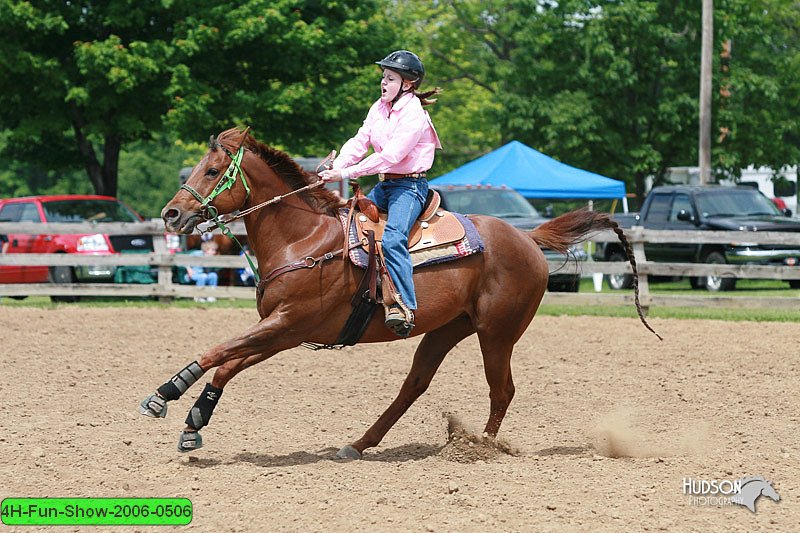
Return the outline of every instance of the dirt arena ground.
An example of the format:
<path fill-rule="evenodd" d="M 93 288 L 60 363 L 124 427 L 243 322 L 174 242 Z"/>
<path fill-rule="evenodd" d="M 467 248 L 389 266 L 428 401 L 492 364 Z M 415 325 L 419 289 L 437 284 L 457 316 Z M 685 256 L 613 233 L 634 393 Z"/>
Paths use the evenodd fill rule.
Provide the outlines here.
<path fill-rule="evenodd" d="M 660 342 L 634 319 L 538 316 L 516 348 L 513 365 L 517 394 L 499 435 L 506 453 L 481 443 L 479 435 L 488 414 L 488 390 L 475 337 L 465 340 L 448 356 L 428 392 L 402 418 L 380 446 L 367 452 L 363 461 L 339 463 L 330 459 L 338 448 L 360 436 L 396 395 L 418 340 L 357 347 L 335 353 L 294 349 L 246 371 L 229 384 L 210 425 L 203 431 L 205 447 L 189 457 L 175 451 L 177 436 L 202 383 L 170 406 L 167 419 L 153 420 L 138 415 L 138 402 L 208 347 L 257 319 L 255 311 L 229 309 L 53 308 L 1 307 L 0 382 L 4 405 L 0 419 L 0 497 L 189 497 L 194 505 L 194 519 L 186 531 L 651 531 L 796 531 L 800 522 L 800 413 L 798 345 L 800 324 L 652 320 L 666 341 Z M 772 482 L 782 501 L 759 498 L 755 514 L 740 506 L 691 505 L 682 488 L 683 479 L 733 479 L 760 474 Z M 167 531 L 171 528 L 115 527 L 114 531 Z"/>

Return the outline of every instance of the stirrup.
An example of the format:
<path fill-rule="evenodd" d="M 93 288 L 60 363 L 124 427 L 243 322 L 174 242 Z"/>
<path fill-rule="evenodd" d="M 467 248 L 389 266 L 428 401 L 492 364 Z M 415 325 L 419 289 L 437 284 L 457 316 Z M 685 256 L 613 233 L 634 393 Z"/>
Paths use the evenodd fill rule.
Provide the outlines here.
<path fill-rule="evenodd" d="M 394 304 L 388 308 L 385 320 L 385 325 L 401 338 L 407 338 L 414 326 L 413 319 L 413 313 L 411 313 L 411 321 L 407 321 L 403 310 L 398 304 Z"/>
<path fill-rule="evenodd" d="M 404 312 L 402 308 L 397 304 L 392 304 L 388 309 L 386 314 L 385 323 L 386 327 L 392 328 L 399 324 L 405 323 L 406 321 Z"/>

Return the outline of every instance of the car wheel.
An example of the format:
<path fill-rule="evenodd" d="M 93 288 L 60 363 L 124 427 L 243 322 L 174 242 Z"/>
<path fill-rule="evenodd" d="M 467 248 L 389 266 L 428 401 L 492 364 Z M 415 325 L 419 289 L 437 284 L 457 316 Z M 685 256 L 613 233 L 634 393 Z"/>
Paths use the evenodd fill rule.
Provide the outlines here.
<path fill-rule="evenodd" d="M 800 289 L 800 280 L 790 280 L 788 281 L 791 289 Z"/>
<path fill-rule="evenodd" d="M 633 276 L 630 274 L 608 274 L 606 277 L 609 287 L 614 290 L 630 289 L 633 285 Z M 628 261 L 627 255 L 620 251 L 615 251 L 609 256 L 608 261 L 615 262 Z"/>
<path fill-rule="evenodd" d="M 70 284 L 77 282 L 72 267 L 66 266 L 56 266 L 50 268 L 50 279 L 52 283 Z M 78 296 L 51 296 L 50 298 L 53 303 L 69 303 L 76 302 L 80 299 Z"/>
<path fill-rule="evenodd" d="M 699 278 L 699 282 L 702 287 L 711 292 L 728 291 L 734 290 L 736 285 L 736 278 L 726 278 L 719 276 L 705 276 Z M 726 264 L 726 261 L 722 253 L 717 251 L 713 251 L 706 254 L 702 262 L 710 264 Z"/>

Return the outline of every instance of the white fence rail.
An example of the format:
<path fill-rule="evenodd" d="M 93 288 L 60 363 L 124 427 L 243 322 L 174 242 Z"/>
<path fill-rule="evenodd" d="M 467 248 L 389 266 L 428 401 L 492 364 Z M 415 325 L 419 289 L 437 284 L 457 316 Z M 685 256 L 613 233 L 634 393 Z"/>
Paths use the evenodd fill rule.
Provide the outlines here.
<path fill-rule="evenodd" d="M 199 266 L 238 269 L 247 265 L 243 257 L 234 255 L 210 257 L 168 253 L 162 222 L 153 221 L 142 223 L 98 223 L 72 224 L 0 223 L 0 234 L 66 234 L 153 235 L 154 251 L 146 253 L 93 255 L 83 254 L 0 254 L 0 265 L 33 266 L 150 266 L 158 269 L 157 281 L 151 284 L 77 283 L 62 284 L 54 283 L 0 284 L 0 296 L 46 295 L 51 296 L 149 296 L 167 299 L 186 297 L 207 296 L 211 288 L 173 283 L 173 267 Z M 695 276 L 718 275 L 726 277 L 789 280 L 800 280 L 800 266 L 769 266 L 651 262 L 645 259 L 644 243 L 712 243 L 729 244 L 733 242 L 800 246 L 800 233 L 766 232 L 723 232 L 657 231 L 634 228 L 625 231 L 633 247 L 640 276 L 640 295 L 644 306 L 800 307 L 800 298 L 792 297 L 753 298 L 736 296 L 734 291 L 725 295 L 670 296 L 651 294 L 647 276 Z M 582 305 L 610 305 L 631 303 L 634 297 L 630 291 L 615 293 L 547 293 L 545 302 Z M 550 272 L 590 274 L 598 273 L 607 274 L 631 273 L 630 265 L 625 262 L 550 262 Z M 221 286 L 214 289 L 216 297 L 254 299 L 253 287 Z M 618 242 L 617 236 L 611 231 L 592 236 L 594 242 Z M 240 224 L 233 227 L 234 233 L 244 235 L 244 227 Z"/>

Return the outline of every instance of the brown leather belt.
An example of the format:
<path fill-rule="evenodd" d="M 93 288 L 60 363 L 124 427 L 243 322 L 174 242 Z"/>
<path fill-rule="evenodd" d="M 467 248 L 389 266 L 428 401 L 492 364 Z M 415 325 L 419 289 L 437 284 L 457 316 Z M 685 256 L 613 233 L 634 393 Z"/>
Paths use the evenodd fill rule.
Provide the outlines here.
<path fill-rule="evenodd" d="M 426 177 L 426 172 L 421 172 L 417 173 L 402 174 L 390 173 L 382 173 L 378 174 L 379 180 L 382 181 L 394 179 L 409 178 L 417 179 Z"/>

